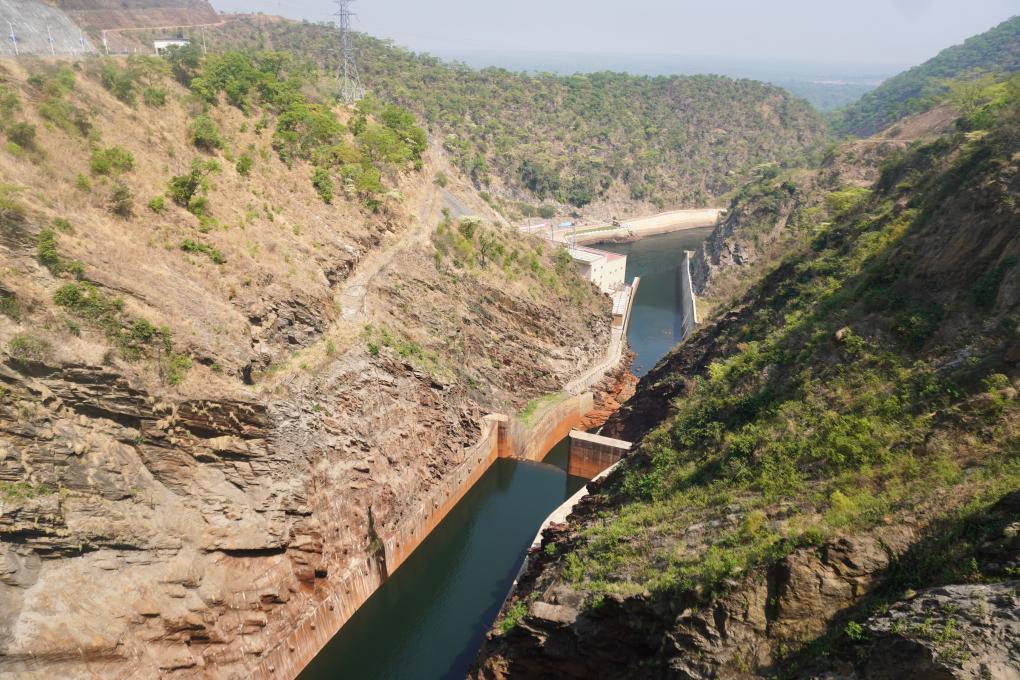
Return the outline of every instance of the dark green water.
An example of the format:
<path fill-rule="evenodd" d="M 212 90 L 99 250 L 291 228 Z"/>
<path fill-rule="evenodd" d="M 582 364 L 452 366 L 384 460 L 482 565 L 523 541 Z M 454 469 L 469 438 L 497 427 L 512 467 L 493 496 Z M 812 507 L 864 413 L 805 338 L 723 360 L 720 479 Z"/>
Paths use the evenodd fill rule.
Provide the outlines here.
<path fill-rule="evenodd" d="M 641 281 L 632 313 L 628 336 L 629 345 L 636 355 L 633 366 L 634 373 L 640 377 L 649 371 L 661 357 L 682 339 L 681 318 L 677 295 L 677 268 L 684 250 L 695 250 L 711 231 L 711 226 L 649 237 L 635 242 L 622 244 L 597 244 L 592 247 L 627 255 L 627 281 L 640 275 Z"/>
<path fill-rule="evenodd" d="M 463 679 L 490 625 L 494 620 L 536 532 L 549 513 L 584 485 L 586 480 L 566 475 L 567 442 L 560 442 L 541 463 L 499 459 L 404 564 L 375 593 L 303 672 L 298 680 L 400 680 Z"/>

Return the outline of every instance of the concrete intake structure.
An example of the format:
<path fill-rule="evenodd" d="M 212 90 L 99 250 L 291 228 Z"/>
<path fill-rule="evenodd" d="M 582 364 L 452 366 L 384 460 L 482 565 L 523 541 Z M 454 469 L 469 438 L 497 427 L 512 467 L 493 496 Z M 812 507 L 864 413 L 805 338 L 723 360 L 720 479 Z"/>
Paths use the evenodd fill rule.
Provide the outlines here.
<path fill-rule="evenodd" d="M 632 446 L 631 442 L 597 435 L 573 429 L 569 434 L 568 474 L 589 479 L 595 478 L 607 469 L 613 466 L 629 453 Z"/>

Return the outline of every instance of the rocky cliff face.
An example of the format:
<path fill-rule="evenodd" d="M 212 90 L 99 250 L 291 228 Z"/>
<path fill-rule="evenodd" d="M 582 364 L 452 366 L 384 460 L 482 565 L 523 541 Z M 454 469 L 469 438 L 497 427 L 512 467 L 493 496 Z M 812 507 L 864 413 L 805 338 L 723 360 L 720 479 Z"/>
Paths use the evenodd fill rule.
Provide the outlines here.
<path fill-rule="evenodd" d="M 747 268 L 771 269 L 796 240 L 807 238 L 813 225 L 831 216 L 832 208 L 824 203 L 826 193 L 842 189 L 870 187 L 878 178 L 882 162 L 892 154 L 903 150 L 915 141 L 933 138 L 947 131 L 956 119 L 951 108 L 942 106 L 908 118 L 893 129 L 884 131 L 869 139 L 849 141 L 831 151 L 816 169 L 783 170 L 777 165 L 762 167 L 757 179 L 740 190 L 732 202 L 725 218 L 701 245 L 692 261 L 692 280 L 697 295 L 705 298 L 710 308 L 738 297 L 756 277 L 745 272 Z"/>
<path fill-rule="evenodd" d="M 31 144 L 0 155 L 0 302 L 0 678 L 250 677 L 253 668 L 351 574 L 380 569 L 379 542 L 400 520 L 417 511 L 417 500 L 460 465 L 485 412 L 517 409 L 601 358 L 609 335 L 610 302 L 570 271 L 561 271 L 539 243 L 515 241 L 520 268 L 502 257 L 509 234 L 436 149 L 425 155 L 420 172 L 409 164 L 384 166 L 386 189 L 370 206 L 350 185 L 326 204 L 309 183 L 310 164 L 278 159 L 271 136 L 238 108 L 214 104 L 205 110 L 224 136 L 225 151 L 198 151 L 190 142 L 190 94 L 167 78 L 155 76 L 168 95 L 164 108 L 122 104 L 101 86 L 99 75 L 78 64 L 63 91 L 51 89 L 55 70 L 42 64 L 38 75 L 4 67 L 2 93 L 18 102 L 13 115 L 38 130 Z M 143 203 L 165 191 L 169 178 L 217 162 L 203 183 L 204 209 L 193 213 L 171 203 L 149 209 Z M 486 259 L 444 259 L 433 236 L 438 223 L 458 232 L 461 257 L 483 237 L 493 246 Z M 78 111 L 94 132 L 90 142 L 75 129 L 43 124 L 50 111 L 37 103 L 58 101 L 63 110 Z M 96 148 L 129 150 L 134 160 L 114 176 L 95 171 Z M 120 214 L 110 209 L 110 193 L 119 185 L 138 198 Z M 255 159 L 248 173 L 235 170 L 236 149 Z M 447 172 L 446 190 L 434 183 L 439 168 Z M 272 126 L 274 112 L 267 107 L 257 113 Z M 459 222 L 468 210 L 485 218 Z"/>

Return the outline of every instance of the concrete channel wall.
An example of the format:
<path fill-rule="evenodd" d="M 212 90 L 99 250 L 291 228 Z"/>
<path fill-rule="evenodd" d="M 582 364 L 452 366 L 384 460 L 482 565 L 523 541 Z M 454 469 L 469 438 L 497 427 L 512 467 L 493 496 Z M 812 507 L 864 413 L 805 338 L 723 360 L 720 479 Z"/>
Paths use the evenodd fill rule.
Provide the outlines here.
<path fill-rule="evenodd" d="M 697 304 L 693 290 L 691 274 L 691 260 L 694 255 L 694 251 L 684 251 L 678 271 L 678 292 L 682 314 L 683 339 L 691 334 L 699 323 L 697 312 Z"/>
<path fill-rule="evenodd" d="M 590 392 L 577 395 L 569 395 L 549 405 L 527 421 L 500 414 L 487 415 L 483 420 L 479 440 L 464 451 L 463 463 L 419 499 L 418 508 L 383 537 L 381 553 L 367 558 L 360 569 L 343 575 L 337 584 L 278 645 L 266 653 L 261 662 L 251 673 L 250 680 L 294 679 L 369 598 L 409 557 L 498 458 L 507 457 L 539 461 L 591 411 L 594 399 Z"/>
<path fill-rule="evenodd" d="M 537 417 L 528 422 L 513 418 L 509 423 L 509 455 L 514 458 L 526 460 L 541 461 L 552 448 L 569 434 L 594 407 L 594 398 L 592 393 L 587 392 L 577 395 L 571 395 L 548 407 Z"/>
<path fill-rule="evenodd" d="M 631 442 L 574 430 L 569 433 L 568 474 L 591 479 L 596 477 L 608 468 L 620 461 L 631 449 Z"/>
<path fill-rule="evenodd" d="M 610 341 L 604 359 L 587 371 L 565 385 L 566 391 L 572 394 L 578 394 L 589 389 L 603 379 L 605 375 L 619 364 L 626 346 L 626 340 L 631 316 L 641 281 L 640 277 L 636 277 L 630 285 L 626 308 L 622 315 L 621 324 L 614 323 L 610 333 Z"/>

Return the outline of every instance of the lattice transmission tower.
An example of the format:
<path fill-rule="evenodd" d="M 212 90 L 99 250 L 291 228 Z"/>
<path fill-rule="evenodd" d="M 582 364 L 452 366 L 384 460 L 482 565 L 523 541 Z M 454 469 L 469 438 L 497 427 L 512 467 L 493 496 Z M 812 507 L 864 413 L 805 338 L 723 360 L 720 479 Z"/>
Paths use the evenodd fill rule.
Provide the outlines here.
<path fill-rule="evenodd" d="M 354 15 L 350 8 L 353 0 L 334 0 L 338 8 L 336 14 L 340 40 L 340 63 L 337 74 L 340 98 L 344 102 L 350 104 L 356 102 L 364 96 L 364 90 L 361 84 L 357 66 L 351 26 Z"/>

